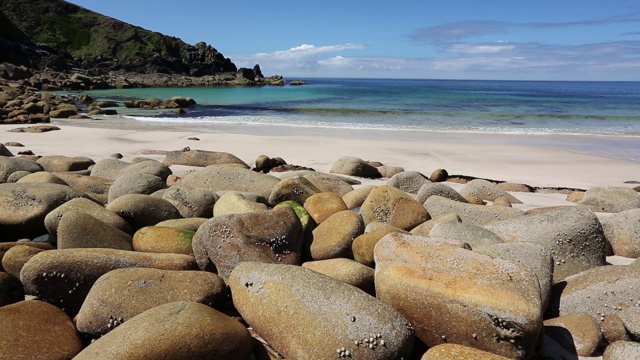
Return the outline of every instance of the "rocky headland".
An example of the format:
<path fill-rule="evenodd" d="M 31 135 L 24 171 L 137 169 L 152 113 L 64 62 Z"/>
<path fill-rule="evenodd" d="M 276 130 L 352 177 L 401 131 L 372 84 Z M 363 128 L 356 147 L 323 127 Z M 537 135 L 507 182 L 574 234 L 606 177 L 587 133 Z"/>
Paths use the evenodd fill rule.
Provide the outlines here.
<path fill-rule="evenodd" d="M 284 85 L 283 76 L 264 77 L 258 64 L 252 68 L 239 68 L 215 48 L 203 42 L 193 45 L 187 44 L 177 38 L 149 31 L 94 12 L 61 0 L 44 1 L 30 0 L 1 0 L 0 6 L 0 78 L 6 84 L 40 90 L 83 90 L 113 88 L 144 87 L 239 85 L 245 86 Z"/>

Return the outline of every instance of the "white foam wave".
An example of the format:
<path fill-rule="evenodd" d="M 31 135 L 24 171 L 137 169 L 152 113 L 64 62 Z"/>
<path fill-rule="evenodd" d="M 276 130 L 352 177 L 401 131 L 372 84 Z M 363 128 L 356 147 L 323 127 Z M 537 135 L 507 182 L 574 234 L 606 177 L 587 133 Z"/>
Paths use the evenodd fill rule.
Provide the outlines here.
<path fill-rule="evenodd" d="M 250 126 L 255 127 L 283 127 L 305 129 L 361 130 L 368 131 L 398 131 L 454 133 L 501 134 L 526 135 L 600 135 L 607 136 L 611 135 L 637 137 L 640 133 L 623 127 L 587 127 L 582 129 L 557 127 L 536 127 L 519 124 L 512 126 L 499 126 L 448 124 L 444 122 L 433 122 L 429 124 L 424 123 L 419 125 L 383 123 L 330 122 L 306 119 L 292 119 L 288 117 L 274 116 L 241 115 L 237 116 L 213 116 L 191 117 L 162 117 L 122 116 L 125 118 L 145 123 L 186 127 L 192 125 L 197 126 L 201 129 L 208 127 L 217 128 L 221 126 L 238 127 Z"/>

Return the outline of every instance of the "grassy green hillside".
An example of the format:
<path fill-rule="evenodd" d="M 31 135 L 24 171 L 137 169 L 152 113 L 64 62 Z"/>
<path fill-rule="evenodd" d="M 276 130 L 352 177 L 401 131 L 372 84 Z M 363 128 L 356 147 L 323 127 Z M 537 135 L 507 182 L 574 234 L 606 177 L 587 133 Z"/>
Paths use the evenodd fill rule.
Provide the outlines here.
<path fill-rule="evenodd" d="M 0 32 L 18 36 L 15 30 L 25 34 L 34 42 L 67 52 L 80 62 L 91 63 L 117 60 L 117 67 L 138 72 L 155 72 L 184 73 L 194 75 L 202 75 L 236 70 L 235 65 L 212 47 L 205 44 L 194 46 L 185 43 L 179 39 L 143 29 L 80 7 L 62 0 L 0 0 L 0 9 L 15 26 L 4 25 L 0 28 Z"/>

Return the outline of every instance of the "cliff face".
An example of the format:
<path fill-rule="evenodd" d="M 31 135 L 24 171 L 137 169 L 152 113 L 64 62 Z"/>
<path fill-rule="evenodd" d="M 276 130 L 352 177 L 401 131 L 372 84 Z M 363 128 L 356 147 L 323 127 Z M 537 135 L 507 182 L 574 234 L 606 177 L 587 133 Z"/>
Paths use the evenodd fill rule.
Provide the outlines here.
<path fill-rule="evenodd" d="M 49 68 L 62 71 L 73 68 L 100 70 L 104 72 L 115 71 L 141 73 L 145 74 L 158 73 L 197 76 L 213 75 L 238 71 L 236 66 L 213 47 L 204 43 L 189 45 L 177 38 L 146 30 L 94 12 L 62 0 L 0 0 L 0 50 L 0 62 L 7 62 L 39 69 Z"/>

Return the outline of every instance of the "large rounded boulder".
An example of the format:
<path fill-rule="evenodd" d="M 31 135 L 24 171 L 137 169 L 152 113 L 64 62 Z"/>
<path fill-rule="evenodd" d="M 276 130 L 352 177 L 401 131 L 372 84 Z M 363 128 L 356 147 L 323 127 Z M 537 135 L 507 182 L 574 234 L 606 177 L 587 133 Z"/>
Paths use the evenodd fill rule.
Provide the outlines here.
<path fill-rule="evenodd" d="M 357 288 L 300 266 L 244 262 L 237 266 L 231 274 L 228 283 L 232 293 L 233 303 L 244 319 L 267 343 L 288 359 L 330 359 L 335 358 L 398 359 L 410 355 L 414 340 L 411 327 L 405 318 L 392 308 Z"/>

